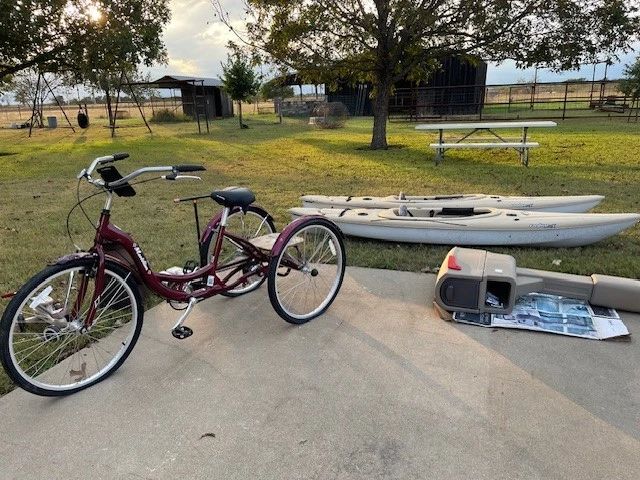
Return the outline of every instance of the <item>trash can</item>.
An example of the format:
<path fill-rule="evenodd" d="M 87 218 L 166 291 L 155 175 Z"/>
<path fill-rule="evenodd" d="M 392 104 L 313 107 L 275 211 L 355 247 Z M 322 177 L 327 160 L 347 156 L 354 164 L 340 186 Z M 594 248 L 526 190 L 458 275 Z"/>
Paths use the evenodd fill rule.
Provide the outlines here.
<path fill-rule="evenodd" d="M 53 116 L 47 116 L 48 129 L 49 128 L 57 128 L 57 117 Z"/>

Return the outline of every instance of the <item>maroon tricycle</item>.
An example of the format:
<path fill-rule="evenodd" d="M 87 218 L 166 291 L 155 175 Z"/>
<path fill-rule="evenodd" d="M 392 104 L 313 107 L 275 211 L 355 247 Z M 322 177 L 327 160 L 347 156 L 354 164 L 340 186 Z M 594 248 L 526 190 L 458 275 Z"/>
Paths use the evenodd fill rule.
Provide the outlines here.
<path fill-rule="evenodd" d="M 198 177 L 182 174 L 206 170 L 200 165 L 184 165 L 141 168 L 123 177 L 112 163 L 127 158 L 128 154 L 122 153 L 97 158 L 78 175 L 79 182 L 84 179 L 107 195 L 97 226 L 93 245 L 89 250 L 62 257 L 32 278 L 12 296 L 0 322 L 0 360 L 9 377 L 20 387 L 37 395 L 54 396 L 73 393 L 99 382 L 119 368 L 132 350 L 140 334 L 144 311 L 141 290 L 143 286 L 168 301 L 173 308 L 181 311 L 172 331 L 174 338 L 185 339 L 194 332 L 183 324 L 196 303 L 213 295 L 238 296 L 255 290 L 267 279 L 269 298 L 274 309 L 287 323 L 302 324 L 322 314 L 333 302 L 342 284 L 346 262 L 341 232 L 333 223 L 321 217 L 304 217 L 291 223 L 280 233 L 276 233 L 272 216 L 253 203 L 256 197 L 246 188 L 219 189 L 207 195 L 174 200 L 193 202 L 198 234 L 199 259 L 161 272 L 154 272 L 140 247 L 133 238 L 110 222 L 113 197 L 136 195 L 130 181 L 143 174 L 164 173 L 158 178 L 173 180 Z M 209 197 L 223 208 L 201 232 L 198 220 L 197 201 Z M 91 177 L 95 169 L 102 179 Z"/>

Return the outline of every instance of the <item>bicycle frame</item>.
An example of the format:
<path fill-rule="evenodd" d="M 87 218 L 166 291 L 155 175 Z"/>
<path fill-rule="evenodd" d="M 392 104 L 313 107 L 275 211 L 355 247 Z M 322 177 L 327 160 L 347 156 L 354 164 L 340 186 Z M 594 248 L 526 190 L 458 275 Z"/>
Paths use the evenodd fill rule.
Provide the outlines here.
<path fill-rule="evenodd" d="M 225 237 L 239 246 L 247 257 L 224 265 L 225 270 L 232 269 L 227 275 L 221 278 L 218 274 L 218 265 L 227 219 L 231 209 L 226 207 L 208 223 L 200 239 L 200 245 L 213 233 L 218 233 L 211 262 L 189 273 L 175 275 L 154 272 L 140 247 L 134 240 L 132 236 L 110 223 L 110 210 L 113 193 L 107 192 L 108 197 L 101 213 L 93 244 L 88 253 L 96 257 L 97 262 L 95 272 L 95 288 L 90 307 L 84 322 L 86 327 L 91 326 L 104 288 L 104 279 L 105 265 L 107 257 L 119 263 L 124 263 L 108 255 L 109 247 L 114 245 L 121 246 L 131 258 L 139 279 L 153 292 L 165 299 L 180 302 L 189 302 L 191 298 L 201 300 L 235 288 L 253 275 L 266 275 L 269 261 L 272 255 L 279 254 L 284 246 L 283 242 L 277 241 L 272 252 L 268 254 L 241 237 L 228 233 Z M 188 292 L 171 288 L 167 284 L 185 284 L 196 280 L 203 280 L 202 286 L 196 290 Z M 72 313 L 76 314 L 84 300 L 88 280 L 86 276 L 79 288 L 79 293 Z M 232 283 L 227 283 L 230 277 L 242 269 L 246 265 L 259 266 L 251 271 L 242 275 Z M 282 233 L 281 238 L 288 230 L 314 217 L 305 217 L 297 220 L 288 225 Z M 293 262 L 289 262 L 288 268 L 300 268 Z M 132 265 L 122 265 L 130 270 Z"/>

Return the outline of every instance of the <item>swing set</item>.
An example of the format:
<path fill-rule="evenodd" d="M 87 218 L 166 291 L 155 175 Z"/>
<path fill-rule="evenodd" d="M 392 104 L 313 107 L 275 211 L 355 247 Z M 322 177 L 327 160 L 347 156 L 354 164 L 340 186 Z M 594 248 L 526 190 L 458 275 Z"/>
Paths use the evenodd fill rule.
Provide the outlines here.
<path fill-rule="evenodd" d="M 54 89 L 45 76 L 43 72 L 38 72 L 36 85 L 36 89 L 33 100 L 31 116 L 27 123 L 29 126 L 29 137 L 32 136 L 34 125 L 44 126 L 44 121 L 42 109 L 43 97 L 40 92 L 48 92 L 53 98 L 57 106 L 63 115 L 69 127 L 75 133 L 77 133 L 59 99 L 54 93 Z M 133 98 L 143 120 L 150 134 L 152 132 L 139 99 L 134 90 L 131 86 L 136 84 L 130 81 L 126 73 L 122 71 L 120 77 L 116 95 L 115 110 L 109 125 L 106 127 L 111 129 L 111 137 L 114 137 L 116 128 L 120 127 L 116 125 L 118 109 L 120 103 L 120 94 L 124 85 L 128 85 Z M 82 129 L 88 128 L 90 124 L 89 115 L 87 104 L 82 104 L 78 87 L 76 86 L 78 108 L 77 117 L 77 124 Z"/>
<path fill-rule="evenodd" d="M 36 122 L 39 126 L 44 126 L 44 122 L 42 110 L 42 103 L 43 97 L 39 94 L 46 89 L 55 101 L 73 132 L 75 133 L 75 130 L 58 98 L 55 94 L 50 84 L 42 72 L 38 72 L 38 75 L 36 85 L 36 90 L 34 95 L 31 116 L 28 122 L 29 126 L 29 137 L 32 136 L 33 127 Z M 41 101 L 39 105 L 38 101 L 39 97 Z"/>

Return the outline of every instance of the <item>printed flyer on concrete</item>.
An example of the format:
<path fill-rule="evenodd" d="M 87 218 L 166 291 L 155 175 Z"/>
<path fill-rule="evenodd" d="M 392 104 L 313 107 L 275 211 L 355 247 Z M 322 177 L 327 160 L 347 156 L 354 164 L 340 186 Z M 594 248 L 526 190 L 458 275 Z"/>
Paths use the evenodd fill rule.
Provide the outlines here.
<path fill-rule="evenodd" d="M 629 335 L 628 331 L 618 314 L 614 309 L 593 306 L 584 301 L 552 295 L 532 293 L 518 298 L 513 311 L 510 315 L 480 314 L 461 312 L 454 313 L 453 318 L 457 322 L 489 327 L 524 329 L 599 340 Z"/>

